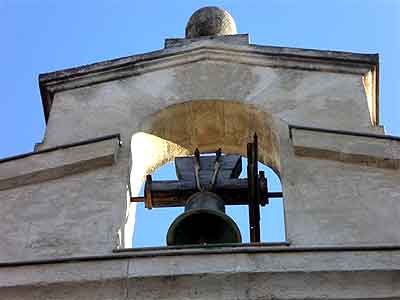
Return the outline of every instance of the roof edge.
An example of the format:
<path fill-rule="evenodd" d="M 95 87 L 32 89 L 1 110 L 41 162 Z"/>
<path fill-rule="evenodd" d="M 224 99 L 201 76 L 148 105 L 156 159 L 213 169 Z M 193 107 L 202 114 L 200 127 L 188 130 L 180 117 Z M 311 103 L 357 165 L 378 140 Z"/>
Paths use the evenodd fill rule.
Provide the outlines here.
<path fill-rule="evenodd" d="M 46 124 L 49 117 L 54 94 L 48 87 L 50 85 L 55 86 L 59 82 L 66 80 L 71 81 L 99 73 L 116 71 L 134 66 L 135 64 L 148 62 L 159 59 L 168 58 L 202 49 L 211 49 L 223 50 L 262 55 L 273 57 L 281 57 L 287 59 L 303 60 L 321 62 L 325 62 L 331 64 L 336 64 L 363 65 L 372 69 L 378 70 L 379 58 L 379 54 L 368 54 L 347 52 L 310 49 L 281 47 L 275 46 L 265 46 L 252 44 L 246 45 L 235 45 L 229 44 L 213 39 L 202 39 L 180 47 L 173 47 L 114 59 L 46 73 L 40 74 L 38 78 L 44 113 Z M 378 88 L 375 93 L 378 97 Z"/>
<path fill-rule="evenodd" d="M 76 76 L 80 74 L 92 71 L 98 71 L 115 66 L 119 66 L 128 63 L 132 63 L 144 60 L 149 60 L 183 52 L 186 50 L 192 50 L 196 49 L 199 43 L 208 40 L 198 40 L 189 45 L 184 45 L 181 47 L 171 47 L 150 52 L 132 55 L 104 61 L 59 70 L 51 72 L 43 73 L 39 74 L 39 82 L 46 81 L 66 76 Z M 261 52 L 262 54 L 275 56 L 280 55 L 290 57 L 299 57 L 320 59 L 335 60 L 345 62 L 364 63 L 374 65 L 378 63 L 379 59 L 379 53 L 362 53 L 324 50 L 273 46 L 268 46 L 253 44 L 248 44 L 250 45 L 240 47 L 236 46 L 235 48 L 249 48 Z M 217 44 L 225 44 L 216 40 L 212 40 Z M 233 45 L 225 45 L 228 47 Z"/>

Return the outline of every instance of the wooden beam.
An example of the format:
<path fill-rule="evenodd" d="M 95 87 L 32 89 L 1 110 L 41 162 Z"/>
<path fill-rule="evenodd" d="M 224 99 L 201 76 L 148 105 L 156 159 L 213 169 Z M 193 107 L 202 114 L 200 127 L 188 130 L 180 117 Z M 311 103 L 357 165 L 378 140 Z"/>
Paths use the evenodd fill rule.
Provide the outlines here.
<path fill-rule="evenodd" d="M 197 191 L 195 184 L 191 181 L 184 181 L 179 180 L 175 181 L 151 181 L 151 189 L 147 190 L 151 197 L 151 207 L 177 207 L 184 206 L 188 197 Z M 215 185 L 215 191 L 224 201 L 226 205 L 248 205 L 249 201 L 248 188 L 248 183 L 247 179 L 231 178 Z M 261 205 L 266 204 L 268 198 L 282 198 L 282 192 L 267 192 L 266 188 L 267 186 L 266 178 L 260 176 L 259 180 Z M 145 202 L 145 197 L 132 197 L 130 202 Z"/>

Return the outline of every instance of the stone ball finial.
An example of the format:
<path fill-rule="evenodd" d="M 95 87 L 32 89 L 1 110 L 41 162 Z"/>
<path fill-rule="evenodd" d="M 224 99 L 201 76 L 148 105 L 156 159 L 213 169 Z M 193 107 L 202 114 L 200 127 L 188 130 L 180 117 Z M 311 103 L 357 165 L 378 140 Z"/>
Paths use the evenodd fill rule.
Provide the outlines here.
<path fill-rule="evenodd" d="M 203 7 L 193 13 L 188 22 L 186 26 L 186 38 L 195 38 L 205 36 L 211 36 L 232 35 L 237 33 L 236 25 L 234 20 L 232 16 L 226 11 L 220 8 L 216 7 Z"/>

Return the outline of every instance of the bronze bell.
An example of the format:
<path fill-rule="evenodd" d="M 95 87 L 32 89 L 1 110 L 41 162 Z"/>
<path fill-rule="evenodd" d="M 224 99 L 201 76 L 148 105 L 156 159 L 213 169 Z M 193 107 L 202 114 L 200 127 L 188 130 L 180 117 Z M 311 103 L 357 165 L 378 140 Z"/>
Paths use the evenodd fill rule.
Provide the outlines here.
<path fill-rule="evenodd" d="M 185 212 L 176 218 L 170 226 L 167 235 L 167 245 L 184 245 L 207 244 L 240 243 L 242 239 L 240 231 L 237 225 L 229 216 L 225 214 L 225 207 L 223 199 L 213 192 L 203 191 L 191 195 L 187 201 L 185 207 Z"/>

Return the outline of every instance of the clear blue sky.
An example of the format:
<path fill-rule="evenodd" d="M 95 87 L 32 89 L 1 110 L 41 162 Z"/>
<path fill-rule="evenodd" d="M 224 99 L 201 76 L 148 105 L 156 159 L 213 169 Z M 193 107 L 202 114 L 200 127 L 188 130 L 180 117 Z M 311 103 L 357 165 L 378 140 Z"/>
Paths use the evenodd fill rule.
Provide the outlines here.
<path fill-rule="evenodd" d="M 65 1 L 45 0 L 0 0 L 0 34 L 2 46 L 0 50 L 0 88 L 1 92 L 0 119 L 0 158 L 31 151 L 35 142 L 41 141 L 45 128 L 44 120 L 38 85 L 38 74 L 81 65 L 154 50 L 162 48 L 166 37 L 183 37 L 185 25 L 191 14 L 198 8 L 208 5 L 220 6 L 228 10 L 236 21 L 239 33 L 249 33 L 253 44 L 336 50 L 380 54 L 380 117 L 387 134 L 400 135 L 400 85 L 396 70 L 400 69 L 399 55 L 400 51 L 400 0 L 364 0 L 306 1 L 288 0 L 242 1 L 238 0 L 222 1 L 166 1 L 72 0 Z"/>

